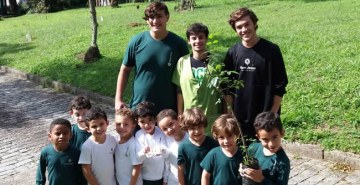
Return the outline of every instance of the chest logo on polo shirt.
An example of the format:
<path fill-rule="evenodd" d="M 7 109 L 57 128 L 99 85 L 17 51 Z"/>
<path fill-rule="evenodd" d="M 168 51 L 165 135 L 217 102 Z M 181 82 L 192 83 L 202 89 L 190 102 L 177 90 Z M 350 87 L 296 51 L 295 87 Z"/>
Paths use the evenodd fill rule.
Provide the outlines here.
<path fill-rule="evenodd" d="M 70 158 L 66 160 L 65 165 L 73 165 L 73 162 L 71 158 Z"/>

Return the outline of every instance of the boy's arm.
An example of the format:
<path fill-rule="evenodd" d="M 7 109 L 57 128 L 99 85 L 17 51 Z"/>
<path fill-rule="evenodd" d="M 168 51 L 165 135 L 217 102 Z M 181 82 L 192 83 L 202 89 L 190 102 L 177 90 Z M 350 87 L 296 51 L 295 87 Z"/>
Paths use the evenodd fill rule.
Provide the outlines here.
<path fill-rule="evenodd" d="M 45 185 L 46 181 L 45 170 L 46 172 L 46 162 L 43 156 L 43 155 L 42 151 L 41 153 L 38 165 L 36 177 L 36 185 Z"/>
<path fill-rule="evenodd" d="M 88 183 L 88 184 L 93 185 L 100 185 L 97 181 L 97 180 L 93 174 L 91 170 L 91 164 L 82 164 L 82 169 L 84 176 L 86 179 Z"/>
<path fill-rule="evenodd" d="M 165 161 L 164 165 L 165 167 L 164 166 L 163 179 L 163 185 L 166 185 L 167 184 L 170 172 L 170 163 L 169 158 L 166 158 Z"/>
<path fill-rule="evenodd" d="M 277 114 L 281 105 L 282 99 L 283 98 L 277 95 L 276 94 L 273 98 L 273 106 L 272 104 L 271 112 L 275 113 Z"/>
<path fill-rule="evenodd" d="M 184 101 L 182 93 L 180 89 L 179 89 L 177 93 L 177 107 L 178 115 L 182 115 L 184 108 Z"/>
<path fill-rule="evenodd" d="M 210 181 L 211 173 L 210 173 L 205 170 L 203 170 L 201 178 L 201 185 L 210 185 Z"/>
<path fill-rule="evenodd" d="M 141 171 L 141 164 L 137 164 L 139 165 L 133 165 L 133 168 L 131 177 L 129 185 L 136 185 L 139 175 Z"/>
<path fill-rule="evenodd" d="M 185 185 L 184 169 L 184 164 L 179 164 L 178 167 L 178 177 L 179 185 Z"/>

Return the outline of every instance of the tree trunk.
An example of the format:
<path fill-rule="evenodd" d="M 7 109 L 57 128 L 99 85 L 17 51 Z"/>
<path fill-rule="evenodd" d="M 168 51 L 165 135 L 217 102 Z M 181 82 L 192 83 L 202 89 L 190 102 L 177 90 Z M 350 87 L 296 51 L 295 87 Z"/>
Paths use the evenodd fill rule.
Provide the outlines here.
<path fill-rule="evenodd" d="M 7 5 L 6 0 L 0 0 L 0 4 L 1 10 L 0 15 L 7 15 Z"/>
<path fill-rule="evenodd" d="M 180 0 L 179 8 L 180 12 L 182 10 L 190 10 L 192 11 L 194 7 L 195 1 L 196 0 Z"/>
<path fill-rule="evenodd" d="M 100 58 L 101 57 L 99 47 L 98 49 L 97 42 L 97 30 L 98 26 L 96 14 L 96 10 L 95 8 L 96 4 L 95 0 L 89 0 L 89 4 L 92 21 L 92 37 L 91 46 L 90 46 L 85 54 L 84 58 L 84 62 L 87 63 L 94 61 Z"/>
<path fill-rule="evenodd" d="M 10 11 L 13 13 L 11 14 L 18 15 L 19 11 L 18 5 L 16 1 L 17 0 L 9 0 L 10 7 Z"/>
<path fill-rule="evenodd" d="M 90 14 L 91 12 L 92 23 L 93 27 L 92 28 L 93 32 L 92 33 L 92 37 L 91 46 L 97 47 L 97 32 L 98 24 L 96 14 L 95 4 L 95 0 L 89 0 Z"/>

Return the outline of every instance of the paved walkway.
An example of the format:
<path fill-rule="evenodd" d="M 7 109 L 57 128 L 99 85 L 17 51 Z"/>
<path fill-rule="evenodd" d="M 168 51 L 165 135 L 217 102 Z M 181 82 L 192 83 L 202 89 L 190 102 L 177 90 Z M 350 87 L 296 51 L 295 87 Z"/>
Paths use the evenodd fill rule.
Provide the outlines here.
<path fill-rule="evenodd" d="M 51 89 L 43 88 L 27 80 L 18 77 L 11 73 L 6 73 L 0 69 L 0 167 L 0 185 L 25 185 L 34 184 L 38 158 L 41 148 L 48 143 L 47 137 L 48 127 L 49 123 L 55 118 L 63 117 L 71 120 L 68 114 L 68 104 L 75 95 L 64 93 L 58 93 Z M 360 171 L 356 170 L 348 173 L 333 169 L 334 164 L 321 160 L 307 158 L 291 157 L 291 165 L 292 167 L 289 184 L 302 184 L 306 185 L 315 184 L 319 185 L 323 184 L 330 185 L 334 184 L 339 185 L 351 184 L 356 185 L 360 184 Z M 114 111 L 112 106 L 99 104 L 94 102 L 92 106 L 99 106 L 107 112 L 110 123 L 113 123 Z M 112 124 L 109 130 L 110 134 L 115 134 Z"/>

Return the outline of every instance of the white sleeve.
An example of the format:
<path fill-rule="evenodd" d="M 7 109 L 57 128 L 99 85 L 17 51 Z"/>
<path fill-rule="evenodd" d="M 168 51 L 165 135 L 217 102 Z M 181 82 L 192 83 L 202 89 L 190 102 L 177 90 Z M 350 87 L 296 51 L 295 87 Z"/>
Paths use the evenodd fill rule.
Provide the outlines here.
<path fill-rule="evenodd" d="M 136 135 L 135 142 L 136 142 L 135 145 L 137 157 L 141 162 L 142 163 L 146 158 L 146 156 L 144 152 L 144 147 L 145 147 L 140 141 L 141 139 L 145 139 L 140 136 L 143 136 L 137 133 Z"/>
<path fill-rule="evenodd" d="M 129 153 L 132 165 L 135 165 L 142 164 L 142 162 L 139 158 L 136 151 L 136 142 L 138 142 L 134 139 L 133 141 L 135 142 L 131 143 L 130 142 L 129 149 Z"/>
<path fill-rule="evenodd" d="M 85 142 L 82 146 L 80 155 L 78 164 L 90 164 L 92 163 L 91 158 L 91 144 L 89 142 Z"/>

